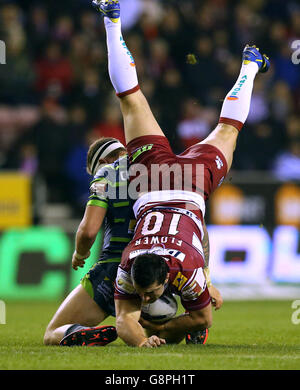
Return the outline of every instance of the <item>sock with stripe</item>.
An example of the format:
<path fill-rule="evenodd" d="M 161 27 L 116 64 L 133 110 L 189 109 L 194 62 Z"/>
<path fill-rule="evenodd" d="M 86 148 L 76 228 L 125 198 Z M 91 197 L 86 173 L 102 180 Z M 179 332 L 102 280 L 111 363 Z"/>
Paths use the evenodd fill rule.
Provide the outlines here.
<path fill-rule="evenodd" d="M 236 82 L 233 87 L 227 95 L 223 103 L 219 123 L 223 123 L 231 125 L 238 129 L 240 131 L 248 116 L 250 107 L 252 92 L 253 88 L 254 80 L 259 68 L 257 64 L 253 62 L 248 63 L 250 64 L 243 64 L 241 68 L 239 76 Z"/>
<path fill-rule="evenodd" d="M 110 79 L 118 97 L 122 97 L 134 92 L 139 89 L 138 81 L 135 63 L 134 59 L 127 47 L 122 35 L 121 27 L 121 23 L 120 19 L 117 23 L 112 22 L 109 18 L 105 17 L 104 21 L 106 32 L 106 37 L 108 53 L 108 67 Z"/>

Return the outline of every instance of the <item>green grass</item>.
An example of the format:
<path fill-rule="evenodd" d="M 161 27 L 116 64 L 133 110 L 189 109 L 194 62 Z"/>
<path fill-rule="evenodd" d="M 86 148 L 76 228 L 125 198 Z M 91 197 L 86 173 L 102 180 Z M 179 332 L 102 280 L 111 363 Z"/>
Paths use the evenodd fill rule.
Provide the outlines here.
<path fill-rule="evenodd" d="M 300 370 L 300 325 L 294 325 L 291 321 L 292 310 L 290 301 L 258 301 L 256 302 L 226 302 L 220 311 L 214 313 L 214 321 L 206 346 L 188 345 L 182 343 L 178 345 L 166 345 L 156 349 L 141 349 L 128 347 L 119 339 L 105 347 L 75 347 L 71 348 L 51 346 L 44 346 L 42 342 L 45 327 L 58 307 L 58 303 L 16 302 L 6 302 L 7 312 L 7 325 L 0 325 L 0 370 L 41 370 L 70 370 L 74 369 L 127 370 L 288 370 Z M 114 324 L 114 318 L 105 322 Z"/>

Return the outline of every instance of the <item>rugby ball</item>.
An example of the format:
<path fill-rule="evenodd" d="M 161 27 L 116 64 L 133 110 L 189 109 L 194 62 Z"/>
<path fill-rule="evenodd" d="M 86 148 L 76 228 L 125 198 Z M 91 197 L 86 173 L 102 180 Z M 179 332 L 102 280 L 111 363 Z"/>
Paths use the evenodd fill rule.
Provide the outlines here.
<path fill-rule="evenodd" d="M 144 305 L 142 307 L 141 313 L 141 317 L 149 321 L 158 323 L 162 323 L 167 321 L 176 316 L 178 306 L 175 298 L 172 294 L 168 293 L 164 293 L 163 295 L 154 302 L 150 304 Z"/>

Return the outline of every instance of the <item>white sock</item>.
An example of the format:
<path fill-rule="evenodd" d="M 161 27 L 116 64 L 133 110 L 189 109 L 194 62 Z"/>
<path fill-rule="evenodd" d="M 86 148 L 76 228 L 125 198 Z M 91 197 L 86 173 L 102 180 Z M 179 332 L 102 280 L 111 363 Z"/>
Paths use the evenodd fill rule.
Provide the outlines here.
<path fill-rule="evenodd" d="M 252 92 L 253 88 L 254 80 L 259 68 L 257 64 L 253 62 L 246 65 L 242 65 L 239 76 L 235 84 L 228 94 L 227 94 L 222 107 L 219 123 L 223 123 L 230 124 L 237 128 L 240 131 L 248 116 L 250 107 Z"/>
<path fill-rule="evenodd" d="M 105 17 L 104 20 L 107 38 L 108 60 L 108 67 L 110 79 L 115 90 L 118 96 L 121 97 L 133 92 L 139 89 L 136 69 L 134 59 L 127 47 L 122 35 L 121 27 L 121 23 L 120 19 L 117 23 L 112 22 L 109 18 Z"/>

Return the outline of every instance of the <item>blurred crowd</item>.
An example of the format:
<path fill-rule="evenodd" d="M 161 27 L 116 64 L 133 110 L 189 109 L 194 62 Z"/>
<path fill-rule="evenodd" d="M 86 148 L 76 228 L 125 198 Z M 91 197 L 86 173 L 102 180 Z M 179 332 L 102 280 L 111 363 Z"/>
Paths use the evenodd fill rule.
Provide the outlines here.
<path fill-rule="evenodd" d="M 239 137 L 233 169 L 242 171 L 251 170 L 267 171 L 284 180 L 300 179 L 300 65 L 292 62 L 292 42 L 300 40 L 300 3 L 296 0 L 121 0 L 123 35 L 136 61 L 140 84 L 158 121 L 176 153 L 205 138 L 217 123 L 223 99 L 237 78 L 241 63 L 241 52 L 246 43 L 255 44 L 270 56 L 272 66 L 268 74 L 257 76 L 248 120 Z M 86 201 L 89 177 L 85 170 L 86 153 L 89 144 L 100 136 L 115 136 L 125 143 L 122 119 L 118 101 L 108 78 L 105 32 L 101 16 L 91 8 L 90 0 L 38 1 L 12 1 L 0 0 L 0 39 L 6 43 L 6 65 L 0 65 L 0 168 L 24 171 L 45 183 L 48 202 L 68 202 L 78 211 Z"/>

